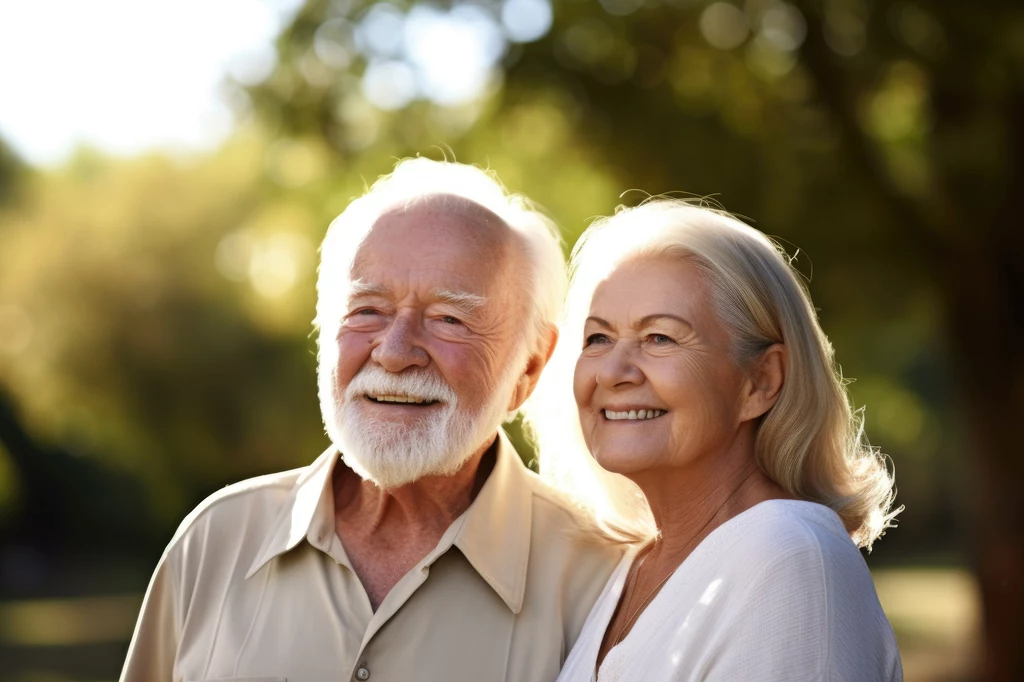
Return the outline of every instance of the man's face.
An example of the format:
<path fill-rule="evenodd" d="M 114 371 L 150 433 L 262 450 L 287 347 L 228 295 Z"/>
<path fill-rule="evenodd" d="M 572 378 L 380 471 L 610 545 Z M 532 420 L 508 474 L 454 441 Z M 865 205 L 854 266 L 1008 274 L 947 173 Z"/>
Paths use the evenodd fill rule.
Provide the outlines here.
<path fill-rule="evenodd" d="M 513 234 L 497 217 L 474 205 L 453 209 L 428 200 L 406 209 L 395 209 L 381 216 L 360 248 L 352 269 L 353 289 L 336 339 L 339 353 L 333 384 L 334 410 L 324 410 L 329 432 L 355 472 L 387 489 L 430 475 L 454 473 L 466 460 L 488 444 L 511 405 L 513 390 L 527 360 L 516 342 L 527 327 L 525 294 L 514 273 L 521 260 Z"/>

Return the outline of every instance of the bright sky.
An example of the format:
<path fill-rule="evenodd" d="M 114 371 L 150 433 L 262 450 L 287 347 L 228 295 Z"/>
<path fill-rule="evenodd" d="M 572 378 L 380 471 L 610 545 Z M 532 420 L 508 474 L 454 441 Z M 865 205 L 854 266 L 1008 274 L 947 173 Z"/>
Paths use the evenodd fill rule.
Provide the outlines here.
<path fill-rule="evenodd" d="M 258 82 L 274 68 L 273 40 L 303 0 L 0 0 L 0 135 L 32 164 L 58 165 L 81 143 L 126 156 L 149 149 L 202 150 L 217 146 L 231 131 L 235 120 L 224 95 L 225 75 L 248 84 Z M 502 0 L 496 13 L 471 4 L 459 4 L 446 12 L 418 2 L 407 12 L 385 1 L 374 5 L 353 24 L 339 16 L 326 21 L 314 37 L 315 54 L 326 65 L 343 69 L 356 49 L 367 57 L 367 65 L 361 85 L 362 95 L 379 109 L 397 109 L 420 97 L 444 106 L 457 105 L 478 97 L 498 76 L 498 63 L 510 43 L 535 41 L 551 28 L 551 0 Z M 346 0 L 335 0 L 337 8 L 347 4 Z"/>
<path fill-rule="evenodd" d="M 230 132 L 234 119 L 220 92 L 225 76 L 230 72 L 245 79 L 273 66 L 271 44 L 299 0 L 0 0 L 0 135 L 30 162 L 45 165 L 60 163 L 81 141 L 117 154 L 130 154 L 154 147 L 192 150 L 213 148 Z"/>

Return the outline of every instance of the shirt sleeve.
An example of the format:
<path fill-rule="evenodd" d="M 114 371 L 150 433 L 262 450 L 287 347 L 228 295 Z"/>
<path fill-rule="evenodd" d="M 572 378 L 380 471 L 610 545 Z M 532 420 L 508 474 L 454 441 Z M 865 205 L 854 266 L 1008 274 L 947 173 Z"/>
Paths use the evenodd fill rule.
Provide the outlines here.
<path fill-rule="evenodd" d="M 179 637 L 179 624 L 181 620 L 178 610 L 174 554 L 169 549 L 161 559 L 151 579 L 128 651 L 120 682 L 172 682 Z"/>
<path fill-rule="evenodd" d="M 902 682 L 902 669 L 892 630 L 881 608 L 866 564 L 853 544 L 840 546 L 809 533 L 797 546 L 785 547 L 774 557 L 737 557 L 735 561 L 746 561 L 751 568 L 744 591 L 745 597 L 736 601 L 738 607 L 728 615 L 709 661 L 707 682 L 724 682 L 743 679 L 752 682 Z"/>

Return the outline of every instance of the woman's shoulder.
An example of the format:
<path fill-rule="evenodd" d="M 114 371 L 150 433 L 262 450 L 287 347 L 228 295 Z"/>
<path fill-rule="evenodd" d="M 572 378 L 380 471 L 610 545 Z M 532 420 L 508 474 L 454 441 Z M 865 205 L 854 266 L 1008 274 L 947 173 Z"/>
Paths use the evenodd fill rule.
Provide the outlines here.
<path fill-rule="evenodd" d="M 828 507 L 808 501 L 782 499 L 765 501 L 743 512 L 723 527 L 723 545 L 728 546 L 728 553 L 747 552 L 761 557 L 761 564 L 773 560 L 812 560 L 818 558 L 843 559 L 863 563 L 860 553 L 845 529 L 838 515 Z"/>
<path fill-rule="evenodd" d="M 899 658 L 892 630 L 879 603 L 868 566 L 836 513 L 827 507 L 815 503 L 791 500 L 774 500 L 757 505 L 739 516 L 731 547 L 718 555 L 723 573 L 730 576 L 732 590 L 722 590 L 731 597 L 727 630 L 749 650 L 789 651 L 794 657 L 794 670 L 807 668 L 829 672 L 813 679 L 848 679 L 837 672 L 854 670 L 861 665 L 872 674 L 851 679 L 899 679 Z M 793 642 L 805 642 L 807 651 Z M 786 679 L 806 679 L 795 676 Z"/>
<path fill-rule="evenodd" d="M 859 628 L 870 622 L 890 630 L 877 597 L 871 575 L 863 556 L 849 536 L 837 514 L 824 505 L 792 500 L 774 500 L 757 505 L 735 519 L 740 521 L 729 547 L 723 547 L 717 556 L 722 574 L 730 576 L 737 590 L 733 597 L 746 608 L 776 614 L 787 614 L 822 628 L 821 634 Z"/>
<path fill-rule="evenodd" d="M 847 591 L 835 592 L 828 587 L 837 584 L 855 586 L 854 592 L 869 594 L 874 598 L 874 588 L 866 562 L 836 513 L 827 507 L 811 502 L 792 500 L 770 500 L 759 504 L 737 516 L 715 531 L 693 554 L 694 567 L 705 573 L 731 577 L 738 582 L 782 591 L 805 590 L 830 600 Z"/>

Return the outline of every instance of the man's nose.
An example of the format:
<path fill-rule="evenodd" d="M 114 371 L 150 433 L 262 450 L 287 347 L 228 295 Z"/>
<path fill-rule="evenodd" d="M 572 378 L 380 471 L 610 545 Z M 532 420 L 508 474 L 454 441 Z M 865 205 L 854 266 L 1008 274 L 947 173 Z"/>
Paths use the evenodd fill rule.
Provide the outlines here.
<path fill-rule="evenodd" d="M 636 363 L 636 354 L 639 350 L 637 342 L 620 338 L 605 357 L 596 377 L 597 383 L 604 388 L 613 388 L 624 385 L 638 385 L 644 382 L 644 375 Z"/>
<path fill-rule="evenodd" d="M 410 314 L 398 314 L 376 339 L 376 344 L 371 353 L 371 359 L 389 372 L 400 372 L 410 367 L 425 367 L 429 362 L 429 357 L 421 344 L 420 331 L 418 321 Z"/>

